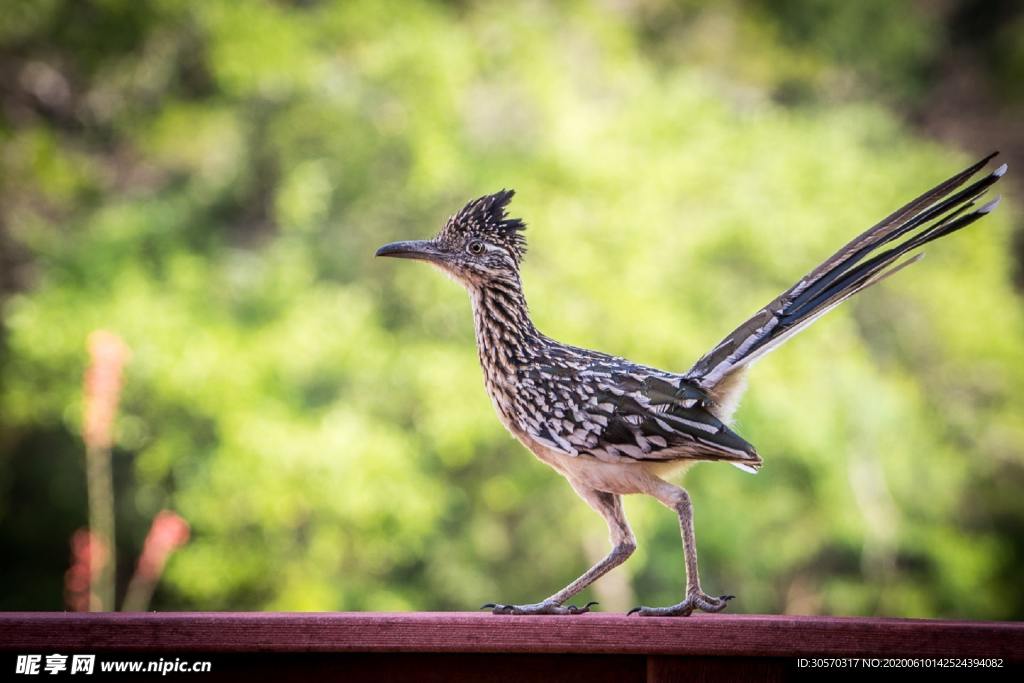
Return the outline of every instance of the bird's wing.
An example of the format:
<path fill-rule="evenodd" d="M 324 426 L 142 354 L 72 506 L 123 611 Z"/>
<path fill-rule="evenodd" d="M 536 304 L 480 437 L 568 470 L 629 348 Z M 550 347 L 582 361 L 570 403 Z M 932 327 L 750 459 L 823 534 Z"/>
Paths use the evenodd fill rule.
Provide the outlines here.
<path fill-rule="evenodd" d="M 607 461 L 668 461 L 684 459 L 725 460 L 749 469 L 758 469 L 761 461 L 754 448 L 708 411 L 708 396 L 702 389 L 680 377 L 615 359 L 573 368 L 563 363 L 531 365 L 520 378 L 534 411 L 523 427 L 546 446 L 571 456 L 588 455 Z"/>

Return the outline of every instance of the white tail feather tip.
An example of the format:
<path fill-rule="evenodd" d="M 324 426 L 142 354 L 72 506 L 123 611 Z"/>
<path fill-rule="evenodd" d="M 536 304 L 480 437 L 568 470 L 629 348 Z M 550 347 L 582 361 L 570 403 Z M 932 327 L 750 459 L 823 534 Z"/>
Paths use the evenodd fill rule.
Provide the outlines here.
<path fill-rule="evenodd" d="M 992 175 L 996 177 L 1002 177 L 1006 173 L 1008 166 L 1005 162 L 993 171 Z"/>
<path fill-rule="evenodd" d="M 978 209 L 976 213 L 981 214 L 988 214 L 998 206 L 1001 200 L 1001 196 L 999 196 L 984 205 Z"/>

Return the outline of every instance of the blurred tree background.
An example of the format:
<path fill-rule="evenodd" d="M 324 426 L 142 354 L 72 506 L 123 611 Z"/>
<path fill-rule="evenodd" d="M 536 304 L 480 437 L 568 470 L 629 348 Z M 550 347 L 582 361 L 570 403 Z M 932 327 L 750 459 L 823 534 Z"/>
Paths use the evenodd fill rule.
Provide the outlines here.
<path fill-rule="evenodd" d="M 1012 162 L 1003 194 L 1020 187 L 1024 96 L 1024 15 L 1013 2 L 617 1 L 557 3 L 169 0 L 0 0 L 0 609 L 61 609 L 70 538 L 87 520 L 81 414 L 86 339 L 94 328 L 116 331 L 132 349 L 113 451 L 121 595 L 150 522 L 160 509 L 173 508 L 191 524 L 191 540 L 172 557 L 152 604 L 157 609 L 391 610 L 472 609 L 486 601 L 534 601 L 562 586 L 607 550 L 605 525 L 570 489 L 501 430 L 482 387 L 465 293 L 427 268 L 373 261 L 373 250 L 388 240 L 429 237 L 467 199 L 510 186 L 519 192 L 511 208 L 530 224 L 525 284 L 539 328 L 557 338 L 678 371 L 836 247 L 904 202 L 996 147 Z M 929 249 L 929 258 L 829 316 L 757 366 L 737 426 L 767 460 L 756 478 L 722 465 L 702 465 L 690 473 L 705 590 L 738 593 L 734 611 L 1024 619 L 1024 393 L 1024 333 L 1014 232 L 1020 206 L 1010 197 L 991 218 Z M 641 545 L 636 556 L 587 594 L 608 610 L 677 601 L 684 569 L 675 517 L 651 499 L 626 501 Z"/>

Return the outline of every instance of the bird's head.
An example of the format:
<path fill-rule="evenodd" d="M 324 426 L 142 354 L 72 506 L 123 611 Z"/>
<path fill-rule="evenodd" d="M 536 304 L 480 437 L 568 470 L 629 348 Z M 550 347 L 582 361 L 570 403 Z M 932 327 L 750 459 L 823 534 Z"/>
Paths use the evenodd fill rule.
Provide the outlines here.
<path fill-rule="evenodd" d="M 440 268 L 467 287 L 480 287 L 496 281 L 518 281 L 519 266 L 526 249 L 525 239 L 522 233 L 526 224 L 520 219 L 507 217 L 506 208 L 514 194 L 514 190 L 502 190 L 494 194 L 483 196 L 470 202 L 456 214 L 449 218 L 445 225 L 433 239 L 389 243 L 377 250 L 376 255 L 424 260 Z"/>

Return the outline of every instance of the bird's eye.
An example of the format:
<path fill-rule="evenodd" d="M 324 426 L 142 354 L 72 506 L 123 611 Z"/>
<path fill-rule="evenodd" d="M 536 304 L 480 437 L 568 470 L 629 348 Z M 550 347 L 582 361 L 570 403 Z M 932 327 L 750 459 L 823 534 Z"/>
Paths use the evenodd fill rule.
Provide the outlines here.
<path fill-rule="evenodd" d="M 470 254 L 477 255 L 483 253 L 484 249 L 484 245 L 482 241 L 478 240 L 474 240 L 467 245 L 467 250 Z"/>

